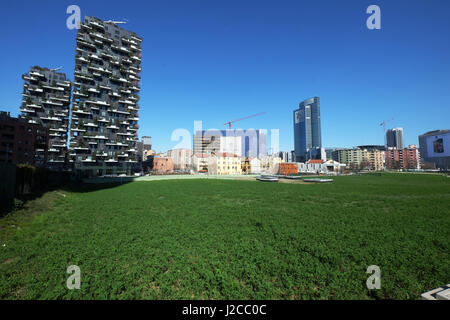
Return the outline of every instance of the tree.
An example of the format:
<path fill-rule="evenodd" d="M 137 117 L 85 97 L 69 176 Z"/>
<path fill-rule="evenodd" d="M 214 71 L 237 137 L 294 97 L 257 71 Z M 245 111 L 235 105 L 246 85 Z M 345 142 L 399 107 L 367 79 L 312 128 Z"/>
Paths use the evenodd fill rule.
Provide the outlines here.
<path fill-rule="evenodd" d="M 370 167 L 370 162 L 366 160 L 362 160 L 359 166 L 360 169 L 362 170 L 369 169 Z"/>

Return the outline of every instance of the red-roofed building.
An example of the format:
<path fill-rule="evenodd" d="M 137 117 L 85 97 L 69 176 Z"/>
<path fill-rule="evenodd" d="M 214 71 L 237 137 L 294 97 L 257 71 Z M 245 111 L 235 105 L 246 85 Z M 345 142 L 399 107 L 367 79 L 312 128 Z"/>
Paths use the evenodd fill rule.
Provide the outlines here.
<path fill-rule="evenodd" d="M 319 159 L 313 159 L 309 160 L 305 163 L 310 164 L 323 164 L 324 162 L 323 160 Z"/>

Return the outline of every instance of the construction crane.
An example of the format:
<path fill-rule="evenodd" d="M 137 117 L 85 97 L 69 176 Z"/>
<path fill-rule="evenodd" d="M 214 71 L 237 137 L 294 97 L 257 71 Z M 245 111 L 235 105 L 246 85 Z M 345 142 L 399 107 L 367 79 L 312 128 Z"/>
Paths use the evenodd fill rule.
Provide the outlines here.
<path fill-rule="evenodd" d="M 395 119 L 393 118 L 389 120 L 386 120 L 380 123 L 380 126 L 383 126 L 384 132 L 384 141 L 386 147 L 387 145 L 386 129 L 386 127 L 387 123 Z"/>
<path fill-rule="evenodd" d="M 380 123 L 380 126 L 383 126 L 384 130 L 384 133 L 386 133 L 386 127 L 387 123 L 395 119 L 393 118 L 389 120 L 386 120 Z"/>
<path fill-rule="evenodd" d="M 256 114 L 250 115 L 245 117 L 230 121 L 225 123 L 224 125 L 228 125 L 230 130 L 231 128 L 231 124 L 235 122 L 241 121 L 247 119 L 258 116 L 265 114 L 267 112 L 261 112 Z"/>

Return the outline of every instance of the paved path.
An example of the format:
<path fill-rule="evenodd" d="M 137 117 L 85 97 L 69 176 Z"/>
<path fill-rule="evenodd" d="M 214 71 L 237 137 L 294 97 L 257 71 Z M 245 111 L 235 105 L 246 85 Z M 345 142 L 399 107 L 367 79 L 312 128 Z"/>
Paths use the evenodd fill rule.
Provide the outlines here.
<path fill-rule="evenodd" d="M 260 175 L 150 175 L 152 176 L 129 177 L 120 177 L 96 178 L 84 179 L 83 182 L 88 183 L 115 183 L 137 181 L 155 181 L 162 180 L 185 179 L 228 179 L 243 180 L 254 180 Z"/>

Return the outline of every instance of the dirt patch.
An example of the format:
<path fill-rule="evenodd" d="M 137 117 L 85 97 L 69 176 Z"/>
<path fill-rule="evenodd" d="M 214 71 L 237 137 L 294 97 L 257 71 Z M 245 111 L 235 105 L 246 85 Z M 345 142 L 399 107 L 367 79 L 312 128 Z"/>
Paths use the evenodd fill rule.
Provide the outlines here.
<path fill-rule="evenodd" d="M 19 260 L 19 257 L 13 257 L 15 258 L 10 258 L 6 260 L 1 264 L 4 265 L 5 265 L 13 263 Z"/>

